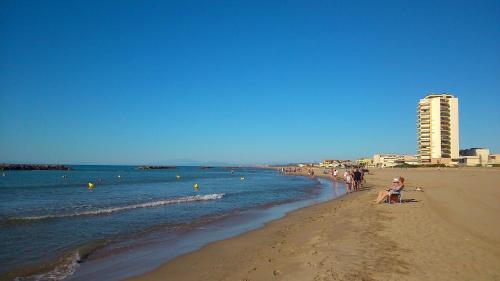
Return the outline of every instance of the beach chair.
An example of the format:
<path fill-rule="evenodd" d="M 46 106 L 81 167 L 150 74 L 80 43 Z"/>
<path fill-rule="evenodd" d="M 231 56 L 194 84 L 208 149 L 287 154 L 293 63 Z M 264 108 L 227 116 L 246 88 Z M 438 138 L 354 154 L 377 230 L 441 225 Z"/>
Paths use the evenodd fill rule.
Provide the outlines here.
<path fill-rule="evenodd" d="M 385 202 L 389 204 L 396 203 L 402 203 L 402 196 L 403 188 L 396 192 L 392 193 L 391 195 L 387 197 Z"/>

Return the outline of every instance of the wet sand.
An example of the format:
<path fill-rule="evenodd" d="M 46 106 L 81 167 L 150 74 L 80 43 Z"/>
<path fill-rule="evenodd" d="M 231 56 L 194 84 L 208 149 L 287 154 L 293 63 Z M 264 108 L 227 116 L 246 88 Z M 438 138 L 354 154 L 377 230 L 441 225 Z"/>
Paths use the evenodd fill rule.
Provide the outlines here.
<path fill-rule="evenodd" d="M 212 243 L 197 251 L 181 256 L 148 273 L 132 280 L 500 280 L 500 169 L 488 168 L 430 169 L 374 169 L 366 176 L 367 182 L 364 190 L 327 202 L 295 211 L 283 218 L 268 224 L 264 227 L 233 238 Z M 371 204 L 378 191 L 389 185 L 395 176 L 406 177 L 406 190 L 403 194 L 404 204 Z M 413 191 L 417 186 L 423 188 L 423 192 Z"/>

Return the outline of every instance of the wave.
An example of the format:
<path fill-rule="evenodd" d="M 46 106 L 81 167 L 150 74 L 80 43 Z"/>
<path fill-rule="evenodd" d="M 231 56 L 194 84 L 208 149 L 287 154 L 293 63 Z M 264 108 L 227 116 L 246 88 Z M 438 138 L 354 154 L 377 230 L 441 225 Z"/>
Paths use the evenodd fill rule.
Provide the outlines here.
<path fill-rule="evenodd" d="M 223 198 L 225 195 L 225 193 L 221 193 L 217 194 L 197 195 L 168 199 L 164 200 L 152 201 L 143 203 L 128 205 L 106 208 L 72 213 L 64 214 L 52 214 L 36 216 L 17 217 L 8 219 L 9 222 L 18 221 L 31 221 L 51 219 L 71 217 L 84 216 L 91 216 L 104 215 L 122 211 L 140 208 L 149 208 L 178 203 L 183 203 L 201 201 L 215 200 Z"/>
<path fill-rule="evenodd" d="M 47 272 L 32 275 L 28 276 L 16 277 L 13 281 L 31 281 L 54 280 L 62 280 L 74 274 L 79 265 L 81 259 L 79 251 L 78 251 L 64 258 L 61 263 L 51 270 Z"/>

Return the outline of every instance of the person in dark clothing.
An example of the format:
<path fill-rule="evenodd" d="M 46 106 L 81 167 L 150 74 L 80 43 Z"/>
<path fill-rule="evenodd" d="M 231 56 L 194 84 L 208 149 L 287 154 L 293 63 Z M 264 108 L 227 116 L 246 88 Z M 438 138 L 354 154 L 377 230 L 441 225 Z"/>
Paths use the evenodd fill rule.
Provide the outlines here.
<path fill-rule="evenodd" d="M 361 188 L 362 182 L 362 173 L 358 170 L 360 169 L 356 169 L 353 175 L 354 176 L 354 180 L 355 190 L 359 190 Z"/>

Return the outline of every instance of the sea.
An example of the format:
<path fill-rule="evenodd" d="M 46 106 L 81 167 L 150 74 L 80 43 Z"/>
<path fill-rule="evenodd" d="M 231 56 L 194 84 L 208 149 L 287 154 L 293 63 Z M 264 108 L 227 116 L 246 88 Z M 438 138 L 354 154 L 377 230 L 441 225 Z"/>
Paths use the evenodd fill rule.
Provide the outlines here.
<path fill-rule="evenodd" d="M 144 273 L 179 255 L 198 249 L 211 242 L 232 237 L 257 228 L 296 209 L 342 196 L 346 192 L 343 184 L 316 178 L 282 175 L 277 170 L 245 167 L 179 167 L 161 170 L 142 170 L 134 166 L 110 166 L 74 165 L 70 171 L 6 171 L 4 176 L 0 174 L 0 280 L 119 280 Z M 89 189 L 89 182 L 93 184 L 93 188 Z"/>

